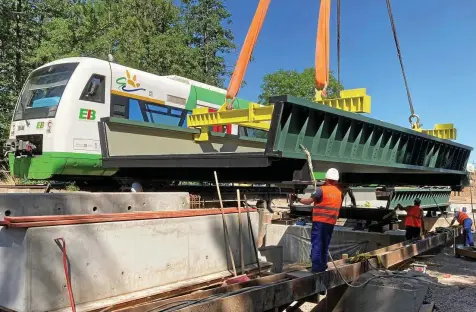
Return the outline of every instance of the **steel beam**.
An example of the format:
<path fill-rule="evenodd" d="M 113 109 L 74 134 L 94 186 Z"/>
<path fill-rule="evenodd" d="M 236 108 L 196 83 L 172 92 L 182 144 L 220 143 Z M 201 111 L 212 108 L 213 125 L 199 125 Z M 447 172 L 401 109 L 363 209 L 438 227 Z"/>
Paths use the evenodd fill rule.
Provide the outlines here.
<path fill-rule="evenodd" d="M 202 301 L 196 304 L 175 310 L 185 312 L 232 311 L 236 312 L 247 311 L 266 311 L 291 304 L 291 303 L 316 294 L 321 291 L 323 286 L 327 289 L 333 288 L 344 284 L 344 282 L 335 269 L 331 267 L 329 270 L 318 274 L 310 274 L 303 276 L 269 285 L 263 285 L 262 287 L 250 288 L 249 291 L 238 293 Z M 390 267 L 407 259 L 429 250 L 447 242 L 452 236 L 446 233 L 441 233 L 421 240 L 415 243 L 406 245 L 401 248 L 401 243 L 385 248 L 390 251 L 379 255 L 379 259 L 386 268 Z M 344 278 L 348 281 L 354 280 L 361 274 L 377 266 L 375 259 L 370 259 L 369 262 L 359 262 L 342 266 L 338 268 Z"/>
<path fill-rule="evenodd" d="M 451 193 L 451 188 L 410 188 L 406 189 L 402 188 L 397 188 L 393 190 L 393 195 L 391 199 L 388 207 L 391 209 L 395 208 L 398 203 L 405 207 L 406 206 L 413 205 L 416 198 L 420 199 L 421 203 L 420 207 L 424 209 L 446 209 L 450 204 L 449 200 Z"/>
<path fill-rule="evenodd" d="M 208 142 L 195 142 L 194 137 L 201 132 L 195 129 L 134 122 L 116 118 L 105 118 L 100 121 L 99 129 L 104 168 L 120 168 L 116 176 L 146 179 L 153 178 L 167 180 L 198 181 L 212 181 L 214 176 L 209 173 L 217 169 L 223 182 L 280 183 L 285 182 L 306 183 L 312 181 L 301 144 L 311 152 L 315 171 L 325 171 L 330 167 L 336 167 L 341 173 L 341 182 L 351 184 L 452 186 L 456 189 L 468 184 L 465 168 L 472 148 L 452 142 L 355 114 L 289 96 L 273 97 L 274 107 L 270 130 L 266 139 L 211 133 Z M 175 170 L 180 167 L 186 170 Z"/>
<path fill-rule="evenodd" d="M 313 274 L 306 271 L 294 271 L 267 276 L 251 280 L 247 282 L 205 290 L 177 296 L 169 296 L 157 295 L 150 298 L 150 300 L 144 299 L 136 300 L 130 303 L 123 303 L 107 311 L 136 312 L 144 312 L 159 308 L 170 308 L 175 307 L 174 311 L 185 311 L 190 312 L 201 311 L 205 312 L 212 311 L 266 311 L 281 307 L 285 307 L 293 302 L 308 298 L 325 289 L 329 290 L 345 284 L 336 270 L 336 266 L 347 282 L 355 280 L 361 274 L 378 266 L 379 262 L 386 267 L 390 267 L 411 257 L 443 244 L 453 237 L 447 232 L 424 238 L 416 243 L 402 242 L 367 253 L 371 257 L 378 256 L 378 261 L 375 257 L 363 262 L 351 263 L 346 260 L 335 260 L 335 267 L 332 262 L 328 262 L 329 270 L 318 274 Z M 179 295 L 185 293 L 178 291 Z"/>
<path fill-rule="evenodd" d="M 271 156 L 298 159 L 307 158 L 299 145 L 304 145 L 310 152 L 313 160 L 317 162 L 328 162 L 333 161 L 357 165 L 369 165 L 412 170 L 427 170 L 432 172 L 461 174 L 465 174 L 465 169 L 472 148 L 467 146 L 421 133 L 405 128 L 363 116 L 334 109 L 305 100 L 290 96 L 280 96 L 269 99 L 274 105 L 273 115 L 266 148 L 266 155 Z"/>

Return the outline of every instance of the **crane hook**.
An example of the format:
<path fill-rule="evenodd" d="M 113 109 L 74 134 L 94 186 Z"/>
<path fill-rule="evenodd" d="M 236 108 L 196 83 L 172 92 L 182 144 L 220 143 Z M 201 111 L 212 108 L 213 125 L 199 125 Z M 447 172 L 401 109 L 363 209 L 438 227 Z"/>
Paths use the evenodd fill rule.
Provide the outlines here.
<path fill-rule="evenodd" d="M 409 116 L 409 120 L 412 129 L 417 131 L 421 129 L 420 119 L 418 115 L 413 113 Z M 413 119 L 416 119 L 416 121 L 413 121 Z"/>

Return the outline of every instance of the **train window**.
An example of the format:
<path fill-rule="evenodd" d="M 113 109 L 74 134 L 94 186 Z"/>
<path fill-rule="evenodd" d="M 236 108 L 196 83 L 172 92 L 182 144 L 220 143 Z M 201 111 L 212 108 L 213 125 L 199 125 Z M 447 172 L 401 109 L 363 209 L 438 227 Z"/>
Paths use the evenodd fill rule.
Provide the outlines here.
<path fill-rule="evenodd" d="M 95 102 L 100 103 L 105 103 L 105 76 L 100 75 L 96 74 L 93 74 L 86 85 L 81 95 L 80 100 Z"/>
<path fill-rule="evenodd" d="M 128 110 L 127 118 L 131 120 L 150 122 L 154 123 L 159 124 L 183 127 L 187 127 L 186 116 L 191 112 L 187 110 L 168 106 L 149 103 L 144 102 L 139 100 L 132 99 L 128 99 Z"/>

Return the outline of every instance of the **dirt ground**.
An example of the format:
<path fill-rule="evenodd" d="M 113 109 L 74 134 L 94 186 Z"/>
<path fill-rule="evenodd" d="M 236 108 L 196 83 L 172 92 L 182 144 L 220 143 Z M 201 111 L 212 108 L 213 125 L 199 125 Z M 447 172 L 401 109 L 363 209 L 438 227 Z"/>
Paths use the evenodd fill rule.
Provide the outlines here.
<path fill-rule="evenodd" d="M 460 258 L 456 258 L 453 254 L 453 247 L 446 247 L 433 257 L 417 261 L 427 265 L 427 269 L 426 273 L 438 279 L 438 283 L 447 287 L 439 287 L 435 285 L 430 285 L 426 300 L 435 302 L 435 306 L 440 312 L 461 311 L 476 312 L 476 260 Z"/>
<path fill-rule="evenodd" d="M 415 258 L 407 262 L 400 269 L 408 268 L 415 262 L 427 265 L 426 272 L 429 275 L 437 279 L 437 284 L 430 284 L 428 293 L 425 298 L 425 302 L 435 302 L 435 311 L 442 312 L 476 312 L 476 260 L 461 258 L 456 258 L 453 253 L 453 247 L 445 247 L 430 254 Z M 306 303 L 300 307 L 300 311 L 305 312 L 316 312 L 321 310 L 316 308 L 316 304 Z"/>

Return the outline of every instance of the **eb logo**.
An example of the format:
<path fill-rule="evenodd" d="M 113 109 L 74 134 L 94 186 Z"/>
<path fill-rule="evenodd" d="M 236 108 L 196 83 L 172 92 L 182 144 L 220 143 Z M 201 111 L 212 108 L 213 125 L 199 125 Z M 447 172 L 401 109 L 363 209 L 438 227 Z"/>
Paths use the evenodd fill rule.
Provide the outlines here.
<path fill-rule="evenodd" d="M 96 112 L 95 110 L 89 109 L 81 108 L 79 112 L 79 119 L 82 120 L 95 120 L 96 118 Z"/>

